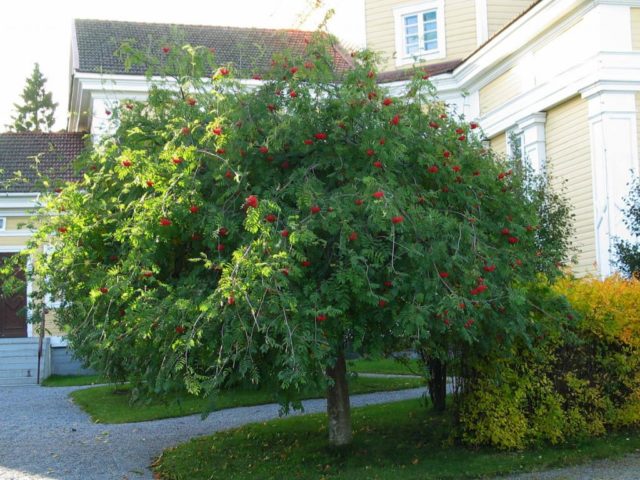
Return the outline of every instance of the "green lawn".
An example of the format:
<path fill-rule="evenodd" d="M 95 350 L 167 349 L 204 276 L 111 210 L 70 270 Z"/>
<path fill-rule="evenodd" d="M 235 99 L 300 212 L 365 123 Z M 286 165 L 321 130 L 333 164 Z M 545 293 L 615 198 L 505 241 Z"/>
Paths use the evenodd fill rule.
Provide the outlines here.
<path fill-rule="evenodd" d="M 479 449 L 474 450 L 448 445 L 451 419 L 428 410 L 418 399 L 354 409 L 352 415 L 355 434 L 354 444 L 344 451 L 327 447 L 326 415 L 318 414 L 274 420 L 195 439 L 164 452 L 155 467 L 163 479 L 170 480 L 232 480 L 275 479 L 406 480 L 486 478 L 497 475 L 546 469 L 627 453 L 640 448 L 640 437 L 638 433 L 614 434 L 561 447 L 557 446 L 519 452 L 503 452 Z"/>
<path fill-rule="evenodd" d="M 348 361 L 348 367 L 349 371 L 361 373 L 399 374 L 404 374 L 421 375 L 421 367 L 418 360 L 407 360 L 401 361 L 390 358 L 380 358 L 376 359 L 362 358 L 363 359 L 352 360 Z"/>
<path fill-rule="evenodd" d="M 208 399 L 193 397 L 184 398 L 179 403 L 176 398 L 169 399 L 166 403 L 158 401 L 149 403 L 130 404 L 130 390 L 128 386 L 120 386 L 116 391 L 112 385 L 74 391 L 70 395 L 76 404 L 89 413 L 95 422 L 104 423 L 128 423 L 183 416 L 202 412 L 207 407 Z M 372 378 L 361 377 L 350 380 L 350 390 L 351 394 L 396 390 L 419 387 L 424 384 L 423 380 L 418 378 Z M 263 404 L 275 402 L 274 398 L 270 392 L 257 390 L 233 390 L 220 393 L 216 402 L 216 408 L 220 409 Z M 315 398 L 324 396 L 324 392 L 319 392 L 306 398 Z"/>
<path fill-rule="evenodd" d="M 52 375 L 41 382 L 41 385 L 47 387 L 57 387 L 80 386 L 91 385 L 103 383 L 107 383 L 107 381 L 99 375 Z"/>

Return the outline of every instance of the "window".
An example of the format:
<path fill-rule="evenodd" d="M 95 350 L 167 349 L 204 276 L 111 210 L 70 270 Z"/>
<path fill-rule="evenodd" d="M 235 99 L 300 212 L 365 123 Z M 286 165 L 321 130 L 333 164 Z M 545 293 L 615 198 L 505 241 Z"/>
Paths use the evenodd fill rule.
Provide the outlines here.
<path fill-rule="evenodd" d="M 429 0 L 418 4 L 394 9 L 394 13 L 396 29 L 396 65 L 402 65 L 420 61 L 443 58 L 445 57 L 444 15 L 444 5 L 443 0 Z"/>
<path fill-rule="evenodd" d="M 4 231 L 6 228 L 6 218 L 4 217 L 0 217 L 0 231 Z"/>
<path fill-rule="evenodd" d="M 437 50 L 438 45 L 437 32 L 437 10 L 432 10 L 418 14 L 407 15 L 403 17 L 404 23 L 404 53 L 407 55 L 418 55 L 423 52 L 427 52 Z"/>

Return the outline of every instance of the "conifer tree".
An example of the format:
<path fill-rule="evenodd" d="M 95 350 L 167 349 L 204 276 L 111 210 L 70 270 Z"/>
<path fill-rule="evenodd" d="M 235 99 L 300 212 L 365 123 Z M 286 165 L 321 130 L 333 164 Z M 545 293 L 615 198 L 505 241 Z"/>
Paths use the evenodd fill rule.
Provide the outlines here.
<path fill-rule="evenodd" d="M 45 88 L 45 84 L 47 80 L 40 71 L 39 64 L 35 63 L 33 71 L 31 75 L 27 80 L 21 96 L 23 104 L 14 104 L 16 115 L 12 117 L 13 123 L 7 127 L 18 132 L 31 131 L 50 131 L 55 121 L 54 116 L 56 108 L 58 104 L 53 102 L 51 92 L 47 92 Z"/>

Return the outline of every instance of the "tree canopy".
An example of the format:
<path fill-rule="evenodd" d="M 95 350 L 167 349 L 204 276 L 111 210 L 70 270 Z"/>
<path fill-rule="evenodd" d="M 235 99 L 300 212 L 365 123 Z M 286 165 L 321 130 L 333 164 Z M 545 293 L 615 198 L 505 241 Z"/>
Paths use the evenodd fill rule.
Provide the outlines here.
<path fill-rule="evenodd" d="M 40 71 L 39 64 L 35 62 L 33 71 L 30 77 L 26 79 L 26 84 L 21 95 L 22 100 L 22 104 L 14 104 L 16 115 L 12 117 L 13 123 L 7 127 L 18 132 L 29 131 L 50 131 L 55 123 L 55 110 L 58 104 L 53 102 L 52 97 L 52 93 L 46 91 L 45 86 L 47 80 Z"/>
<path fill-rule="evenodd" d="M 526 285 L 542 274 L 555 276 L 565 251 L 553 246 L 540 211 L 544 199 L 525 173 L 483 147 L 479 126 L 447 111 L 423 70 L 417 69 L 405 95 L 395 96 L 378 84 L 374 55 L 366 51 L 354 54 L 354 69 L 336 74 L 322 41 L 309 43 L 305 59 L 284 55 L 274 60 L 271 71 L 250 83 L 233 80 L 233 66 L 217 65 L 207 48 L 164 46 L 162 64 L 171 69 L 171 80 L 154 86 L 145 102 L 123 101 L 113 112 L 115 131 L 82 155 L 78 162 L 84 178 L 51 194 L 41 212 L 42 224 L 28 253 L 35 256 L 33 278 L 39 283 L 34 305 L 47 294 L 62 302 L 57 314 L 76 353 L 102 371 L 134 381 L 140 393 L 160 394 L 178 389 L 210 394 L 231 384 L 250 383 L 272 389 L 284 406 L 297 405 L 301 392 L 319 384 L 328 388 L 331 443 L 349 443 L 351 436 L 344 360 L 345 352 L 378 353 L 400 346 L 425 348 L 431 358 L 445 358 L 451 350 L 460 351 L 469 363 L 540 333 L 530 319 Z"/>

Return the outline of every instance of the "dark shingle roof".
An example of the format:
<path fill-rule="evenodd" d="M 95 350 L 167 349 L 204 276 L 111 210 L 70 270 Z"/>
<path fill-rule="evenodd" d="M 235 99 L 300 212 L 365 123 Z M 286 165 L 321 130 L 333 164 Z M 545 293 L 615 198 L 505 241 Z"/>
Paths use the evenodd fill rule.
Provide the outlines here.
<path fill-rule="evenodd" d="M 72 163 L 76 156 L 83 150 L 85 144 L 83 132 L 65 133 L 20 132 L 22 133 L 0 133 L 0 192 L 30 192 L 39 190 L 39 175 L 53 179 L 68 181 L 77 179 L 73 172 Z M 17 171 L 21 174 L 17 181 L 16 177 Z"/>
<path fill-rule="evenodd" d="M 262 73 L 270 67 L 273 54 L 286 50 L 299 54 L 303 53 L 307 42 L 313 33 L 308 31 L 212 26 L 147 23 L 77 19 L 73 22 L 75 31 L 73 38 L 75 52 L 74 69 L 79 72 L 125 74 L 144 74 L 144 68 L 138 65 L 127 71 L 123 61 L 113 54 L 124 40 L 134 40 L 136 48 L 160 53 L 160 45 L 178 35 L 181 40 L 195 46 L 205 46 L 215 51 L 217 64 L 233 63 L 240 70 L 249 72 Z M 337 71 L 343 71 L 351 67 L 350 57 L 337 44 L 334 48 L 334 59 Z"/>
<path fill-rule="evenodd" d="M 453 60 L 449 61 L 417 67 L 419 70 L 425 72 L 430 76 L 434 76 L 446 73 L 450 73 L 462 63 L 462 60 Z M 378 75 L 378 83 L 388 83 L 398 81 L 402 81 L 411 79 L 415 73 L 415 69 L 413 67 L 404 69 L 383 72 Z"/>

